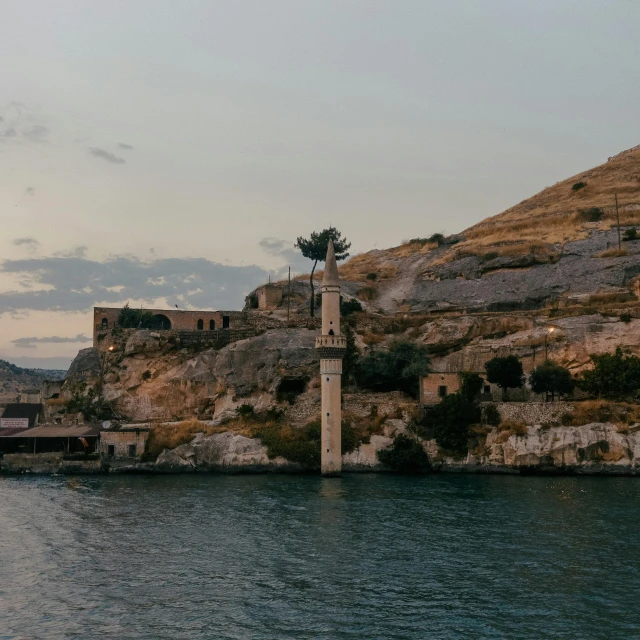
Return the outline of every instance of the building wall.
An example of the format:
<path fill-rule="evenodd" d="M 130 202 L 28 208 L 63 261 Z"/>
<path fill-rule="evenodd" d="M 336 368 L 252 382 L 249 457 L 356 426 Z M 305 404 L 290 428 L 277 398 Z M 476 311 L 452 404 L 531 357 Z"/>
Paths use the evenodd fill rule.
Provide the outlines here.
<path fill-rule="evenodd" d="M 283 294 L 282 287 L 275 285 L 269 284 L 262 287 L 257 290 L 258 300 L 258 308 L 262 310 L 277 308 L 283 300 Z"/>
<path fill-rule="evenodd" d="M 459 373 L 431 373 L 422 377 L 422 382 L 420 390 L 420 402 L 427 405 L 439 403 L 444 395 L 448 395 L 458 392 L 461 386 L 461 378 Z M 441 387 L 445 387 L 446 391 L 443 396 L 440 392 Z"/>
<path fill-rule="evenodd" d="M 214 324 L 214 329 L 231 328 L 240 328 L 246 326 L 246 317 L 244 313 L 239 311 L 196 311 L 157 309 L 147 309 L 143 311 L 164 316 L 172 323 L 170 329 L 176 331 L 196 331 L 200 330 L 207 331 L 211 330 L 211 320 Z M 106 321 L 106 331 L 116 327 L 121 308 L 112 308 L 94 307 L 94 325 L 93 329 L 94 349 L 98 346 L 97 336 L 106 332 L 102 321 Z M 225 317 L 228 318 L 228 327 L 225 327 Z M 198 322 L 202 320 L 201 329 Z"/>
<path fill-rule="evenodd" d="M 139 457 L 144 452 L 146 441 L 149 435 L 149 429 L 131 429 L 133 430 L 102 431 L 100 437 L 100 443 L 99 448 L 101 457 L 108 457 L 109 445 L 114 445 L 114 458 L 129 458 L 129 445 L 136 445 L 136 457 Z"/>
<path fill-rule="evenodd" d="M 559 401 L 557 402 L 508 402 L 504 403 L 500 402 L 495 405 L 503 421 L 511 421 L 522 422 L 527 425 L 534 425 L 559 422 L 564 414 L 573 413 L 575 405 L 570 402 Z"/>

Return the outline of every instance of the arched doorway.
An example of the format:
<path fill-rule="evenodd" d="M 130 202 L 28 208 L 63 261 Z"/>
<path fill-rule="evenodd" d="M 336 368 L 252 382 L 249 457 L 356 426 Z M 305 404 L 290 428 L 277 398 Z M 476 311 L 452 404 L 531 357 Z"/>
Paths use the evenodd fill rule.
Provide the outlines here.
<path fill-rule="evenodd" d="M 202 319 L 199 319 L 197 322 L 197 330 L 201 331 L 204 327 L 204 323 Z"/>
<path fill-rule="evenodd" d="M 215 330 L 215 320 L 213 319 L 212 318 L 209 322 L 209 330 Z"/>
<path fill-rule="evenodd" d="M 157 314 L 152 317 L 151 322 L 151 328 L 157 330 L 171 330 L 171 322 L 168 317 L 163 314 Z"/>

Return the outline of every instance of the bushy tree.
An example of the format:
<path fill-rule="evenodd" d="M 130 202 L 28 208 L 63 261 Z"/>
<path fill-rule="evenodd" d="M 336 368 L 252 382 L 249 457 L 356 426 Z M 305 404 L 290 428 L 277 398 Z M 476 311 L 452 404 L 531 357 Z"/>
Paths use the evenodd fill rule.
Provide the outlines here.
<path fill-rule="evenodd" d="M 121 309 L 118 318 L 118 325 L 123 328 L 142 328 L 147 329 L 152 327 L 153 319 L 153 315 L 151 312 L 140 309 L 131 309 L 128 303 Z"/>
<path fill-rule="evenodd" d="M 488 382 L 496 384 L 502 389 L 504 401 L 507 397 L 507 390 L 510 388 L 521 388 L 524 384 L 524 377 L 522 364 L 516 356 L 510 355 L 505 357 L 496 357 L 488 361 L 485 365 Z"/>
<path fill-rule="evenodd" d="M 349 324 L 345 323 L 342 330 L 346 340 L 346 350 L 343 359 L 343 378 L 346 384 L 352 381 L 358 362 L 360 356 L 355 343 L 355 336 L 352 328 Z"/>
<path fill-rule="evenodd" d="M 636 395 L 640 389 L 640 358 L 627 352 L 618 347 L 614 354 L 592 354 L 590 357 L 593 364 L 593 369 L 584 372 L 578 384 L 581 389 L 593 395 L 606 398 L 622 398 Z"/>
<path fill-rule="evenodd" d="M 426 347 L 409 341 L 397 340 L 391 344 L 388 351 L 371 351 L 365 356 L 360 358 L 356 367 L 356 379 L 359 384 L 369 389 L 379 391 L 388 391 L 401 390 L 417 398 L 419 378 L 429 372 L 430 361 Z"/>
<path fill-rule="evenodd" d="M 550 395 L 553 402 L 555 399 L 555 395 L 564 396 L 571 394 L 575 386 L 575 383 L 569 371 L 564 367 L 552 361 L 548 360 L 535 368 L 530 375 L 529 380 L 532 390 L 536 393 L 545 393 L 548 401 Z"/>
<path fill-rule="evenodd" d="M 362 311 L 362 305 L 357 299 L 353 298 L 345 301 L 341 296 L 340 301 L 340 310 L 341 316 L 346 317 L 353 313 Z"/>
<path fill-rule="evenodd" d="M 439 446 L 447 450 L 460 454 L 466 453 L 469 436 L 469 428 L 472 424 L 479 423 L 481 419 L 481 410 L 478 404 L 469 399 L 460 393 L 456 393 L 444 397 L 440 403 L 427 410 L 425 417 L 425 423 L 430 433 L 436 440 Z"/>
<path fill-rule="evenodd" d="M 400 473 L 412 474 L 428 472 L 431 468 L 429 458 L 422 445 L 417 440 L 402 434 L 395 437 L 391 447 L 378 451 L 377 455 L 380 462 L 394 471 Z"/>
<path fill-rule="evenodd" d="M 303 256 L 313 261 L 313 265 L 310 276 L 311 295 L 310 300 L 310 316 L 313 317 L 315 308 L 315 293 L 313 277 L 318 262 L 325 259 L 330 240 L 333 240 L 335 255 L 337 261 L 346 259 L 349 255 L 348 251 L 351 245 L 334 226 L 319 232 L 312 232 L 309 238 L 298 237 L 295 247 L 300 249 Z"/>
<path fill-rule="evenodd" d="M 477 400 L 485 382 L 479 374 L 471 372 L 462 372 L 461 376 L 462 382 L 460 392 L 464 397 L 473 402 Z"/>

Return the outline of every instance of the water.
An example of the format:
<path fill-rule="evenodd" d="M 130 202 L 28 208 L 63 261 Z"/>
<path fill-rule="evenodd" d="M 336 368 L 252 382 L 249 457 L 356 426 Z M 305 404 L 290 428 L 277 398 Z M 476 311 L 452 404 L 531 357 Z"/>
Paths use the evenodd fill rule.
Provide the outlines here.
<path fill-rule="evenodd" d="M 52 478 L 0 478 L 0 638 L 59 639 L 355 639 L 618 639 L 640 638 L 640 480 L 631 478 L 536 478 L 444 475 L 416 478 L 369 475 L 334 478 L 265 476 L 208 476 Z"/>

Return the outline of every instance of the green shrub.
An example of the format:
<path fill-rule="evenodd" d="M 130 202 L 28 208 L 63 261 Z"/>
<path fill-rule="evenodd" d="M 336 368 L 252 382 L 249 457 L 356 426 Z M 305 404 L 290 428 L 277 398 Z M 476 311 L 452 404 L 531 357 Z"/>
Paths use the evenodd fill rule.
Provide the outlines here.
<path fill-rule="evenodd" d="M 586 222 L 597 222 L 602 220 L 604 216 L 604 211 L 599 207 L 592 207 L 590 208 L 582 209 L 578 209 L 578 212 L 581 219 Z"/>
<path fill-rule="evenodd" d="M 320 463 L 321 421 L 317 420 L 309 423 L 300 429 L 293 428 L 275 423 L 270 423 L 259 425 L 254 429 L 253 436 L 259 438 L 267 448 L 269 458 L 282 457 L 291 462 L 298 463 L 308 469 L 319 469 Z"/>
<path fill-rule="evenodd" d="M 139 309 L 134 309 L 130 308 L 128 303 L 119 311 L 118 322 L 118 326 L 121 328 L 126 328 L 147 329 L 152 328 L 153 322 L 153 313 Z"/>
<path fill-rule="evenodd" d="M 573 191 L 577 191 L 587 186 L 585 182 L 584 182 L 581 181 L 574 184 L 573 183 L 572 189 Z"/>
<path fill-rule="evenodd" d="M 489 261 L 495 259 L 499 257 L 499 253 L 495 251 L 492 251 L 482 255 L 480 259 L 483 262 Z"/>
<path fill-rule="evenodd" d="M 409 474 L 424 473 L 431 470 L 429 458 L 422 445 L 414 439 L 402 434 L 395 437 L 392 446 L 377 453 L 378 461 L 395 472 Z"/>
<path fill-rule="evenodd" d="M 461 376 L 462 382 L 460 392 L 464 397 L 471 401 L 475 401 L 477 400 L 484 385 L 484 381 L 479 374 L 471 372 L 462 372 Z"/>
<path fill-rule="evenodd" d="M 631 228 L 626 230 L 621 238 L 625 241 L 631 241 L 635 240 L 639 238 L 637 231 L 635 228 Z"/>
<path fill-rule="evenodd" d="M 388 391 L 401 390 L 417 398 L 419 377 L 428 373 L 430 361 L 426 347 L 412 342 L 397 340 L 391 344 L 388 351 L 371 351 L 365 356 L 360 358 L 355 369 L 355 377 L 358 384 L 369 389 L 379 391 Z"/>
<path fill-rule="evenodd" d="M 350 315 L 355 312 L 359 312 L 362 311 L 362 305 L 356 298 L 345 301 L 341 297 L 340 302 L 340 310 L 341 316 L 345 317 Z"/>
<path fill-rule="evenodd" d="M 246 304 L 249 309 L 256 309 L 259 307 L 259 303 L 258 296 L 255 292 L 251 292 L 246 298 Z"/>
<path fill-rule="evenodd" d="M 238 417 L 244 417 L 253 416 L 255 412 L 254 406 L 248 403 L 244 403 L 237 407 L 235 410 Z"/>
<path fill-rule="evenodd" d="M 472 424 L 479 423 L 481 419 L 481 412 L 480 407 L 460 394 L 456 393 L 444 397 L 440 403 L 428 409 L 425 415 L 425 420 L 429 433 L 433 436 L 440 447 L 457 454 L 466 454 L 469 436 L 469 429 Z"/>
<path fill-rule="evenodd" d="M 495 404 L 488 404 L 483 407 L 482 416 L 483 422 L 494 427 L 498 427 L 501 422 L 501 417 L 499 412 Z"/>
<path fill-rule="evenodd" d="M 373 272 L 371 272 L 366 275 L 366 279 L 370 281 L 374 282 L 376 281 L 378 276 L 377 273 Z"/>
<path fill-rule="evenodd" d="M 150 379 L 152 374 L 151 374 L 150 370 L 146 370 L 142 373 L 141 377 L 143 381 Z"/>
<path fill-rule="evenodd" d="M 632 319 L 632 317 L 630 313 L 624 313 L 619 316 L 620 321 L 621 321 L 625 323 L 630 323 Z"/>
<path fill-rule="evenodd" d="M 593 364 L 593 369 L 584 372 L 578 382 L 578 386 L 586 392 L 596 396 L 607 398 L 622 398 L 630 396 L 635 396 L 640 388 L 640 358 L 624 351 L 618 346 L 614 354 L 592 354 L 590 357 Z"/>

